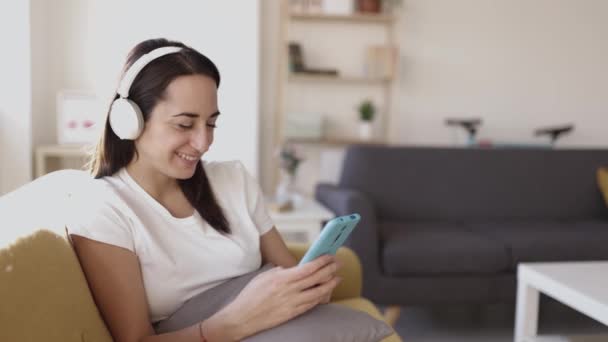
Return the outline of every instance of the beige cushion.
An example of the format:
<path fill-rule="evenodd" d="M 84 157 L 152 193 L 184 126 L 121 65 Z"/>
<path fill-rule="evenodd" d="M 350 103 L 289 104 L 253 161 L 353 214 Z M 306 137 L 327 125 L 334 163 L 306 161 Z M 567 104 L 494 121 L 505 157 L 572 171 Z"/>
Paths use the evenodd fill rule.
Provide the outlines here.
<path fill-rule="evenodd" d="M 0 341 L 60 341 L 64 342 L 77 341 L 111 342 L 112 339 L 95 305 L 77 258 L 68 241 L 63 237 L 49 231 L 39 231 L 32 235 L 18 240 L 13 245 L 0 250 L 0 297 L 2 302 L 0 306 Z"/>

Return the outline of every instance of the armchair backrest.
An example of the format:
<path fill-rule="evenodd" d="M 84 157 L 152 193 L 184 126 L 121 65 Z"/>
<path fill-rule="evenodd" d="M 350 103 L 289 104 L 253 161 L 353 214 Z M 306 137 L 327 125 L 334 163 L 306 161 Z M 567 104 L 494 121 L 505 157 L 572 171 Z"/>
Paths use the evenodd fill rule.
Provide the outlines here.
<path fill-rule="evenodd" d="M 33 234 L 18 240 L 10 246 L 0 250 L 0 297 L 2 301 L 0 308 L 0 341 L 88 341 L 111 342 L 112 338 L 95 304 L 77 257 L 66 237 L 49 231 L 39 231 Z"/>

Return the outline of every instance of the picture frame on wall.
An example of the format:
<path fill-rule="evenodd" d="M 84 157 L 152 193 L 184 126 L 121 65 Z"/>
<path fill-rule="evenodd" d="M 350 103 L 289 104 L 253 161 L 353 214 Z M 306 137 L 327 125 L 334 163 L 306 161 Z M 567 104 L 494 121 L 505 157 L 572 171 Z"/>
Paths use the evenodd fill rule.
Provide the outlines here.
<path fill-rule="evenodd" d="M 95 94 L 91 92 L 76 90 L 63 90 L 57 93 L 57 138 L 59 144 L 93 144 L 97 142 L 105 116 L 99 100 Z"/>

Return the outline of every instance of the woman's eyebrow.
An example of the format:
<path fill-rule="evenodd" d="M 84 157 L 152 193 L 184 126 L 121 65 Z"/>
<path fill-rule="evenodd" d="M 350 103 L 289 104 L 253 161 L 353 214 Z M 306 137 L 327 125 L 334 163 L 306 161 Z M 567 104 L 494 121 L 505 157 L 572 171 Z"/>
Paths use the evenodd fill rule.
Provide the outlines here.
<path fill-rule="evenodd" d="M 185 116 L 191 118 L 197 118 L 201 115 L 195 113 L 185 112 L 184 112 L 172 116 L 174 117 Z M 209 116 L 210 118 L 213 117 L 219 116 L 221 113 L 218 111 L 216 111 Z"/>

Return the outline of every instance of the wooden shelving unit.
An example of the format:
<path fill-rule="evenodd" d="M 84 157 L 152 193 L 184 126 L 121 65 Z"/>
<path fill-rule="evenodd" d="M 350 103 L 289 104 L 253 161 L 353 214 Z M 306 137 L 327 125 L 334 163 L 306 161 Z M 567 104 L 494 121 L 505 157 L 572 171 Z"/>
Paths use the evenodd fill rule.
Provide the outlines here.
<path fill-rule="evenodd" d="M 280 54 L 277 66 L 277 90 L 275 100 L 275 151 L 286 142 L 319 147 L 344 147 L 355 144 L 387 144 L 392 105 L 391 96 L 395 74 L 388 77 L 367 77 L 363 71 L 367 56 L 365 51 L 371 46 L 397 46 L 393 30 L 396 17 L 389 14 L 377 14 L 355 13 L 351 15 L 341 15 L 290 13 L 288 0 L 280 0 L 281 8 L 279 33 Z M 357 115 L 355 103 L 365 100 L 361 94 L 367 92 L 373 94 L 376 99 L 375 103 L 379 109 L 377 113 L 376 126 L 377 135 L 370 140 L 359 139 L 358 131 L 337 132 L 338 126 L 333 126 L 330 133 L 325 132 L 321 139 L 305 139 L 285 136 L 285 125 L 288 113 L 297 113 L 299 110 L 296 102 L 292 102 L 298 95 L 293 92 L 296 88 L 329 93 L 335 89 L 336 94 L 345 94 L 346 98 L 335 97 L 335 101 L 344 101 L 342 108 L 351 108 L 353 115 Z M 372 38 L 360 43 L 355 39 L 349 39 L 349 45 L 353 50 L 350 69 L 338 70 L 338 75 L 317 74 L 303 72 L 297 73 L 290 70 L 289 53 L 289 44 L 296 36 L 312 32 L 330 36 L 338 33 L 338 37 L 352 27 L 355 32 L 373 32 Z M 318 110 L 325 114 L 327 119 L 334 123 L 345 119 L 345 111 L 334 112 L 330 109 Z M 322 58 L 324 50 L 314 47 L 314 41 L 306 38 L 302 45 L 305 52 L 312 50 L 317 59 Z M 333 59 L 328 58 L 328 64 L 341 68 L 340 58 L 345 58 L 339 54 L 334 54 Z M 361 61 L 360 76 L 352 66 L 353 60 Z M 342 121 L 346 127 L 353 127 L 353 122 Z M 304 107 L 314 111 L 314 105 Z M 279 175 L 275 173 L 275 185 Z M 341 41 L 336 37 L 336 42 Z M 293 41 L 299 42 L 297 38 Z"/>
<path fill-rule="evenodd" d="M 291 82 L 327 82 L 359 84 L 381 84 L 390 83 L 392 79 L 386 78 L 380 78 L 358 77 L 339 76 L 317 75 L 313 75 L 302 73 L 301 74 L 295 73 L 291 73 L 287 79 Z"/>
<path fill-rule="evenodd" d="M 385 141 L 376 139 L 376 140 L 347 139 L 334 138 L 324 139 L 315 139 L 293 138 L 288 138 L 285 140 L 291 143 L 304 144 L 316 145 L 331 146 L 359 145 L 380 145 L 385 144 Z"/>
<path fill-rule="evenodd" d="M 342 15 L 311 14 L 290 13 L 289 16 L 292 20 L 301 21 L 331 21 L 362 22 L 388 24 L 393 23 L 394 17 L 390 15 L 380 14 L 364 14 Z"/>

